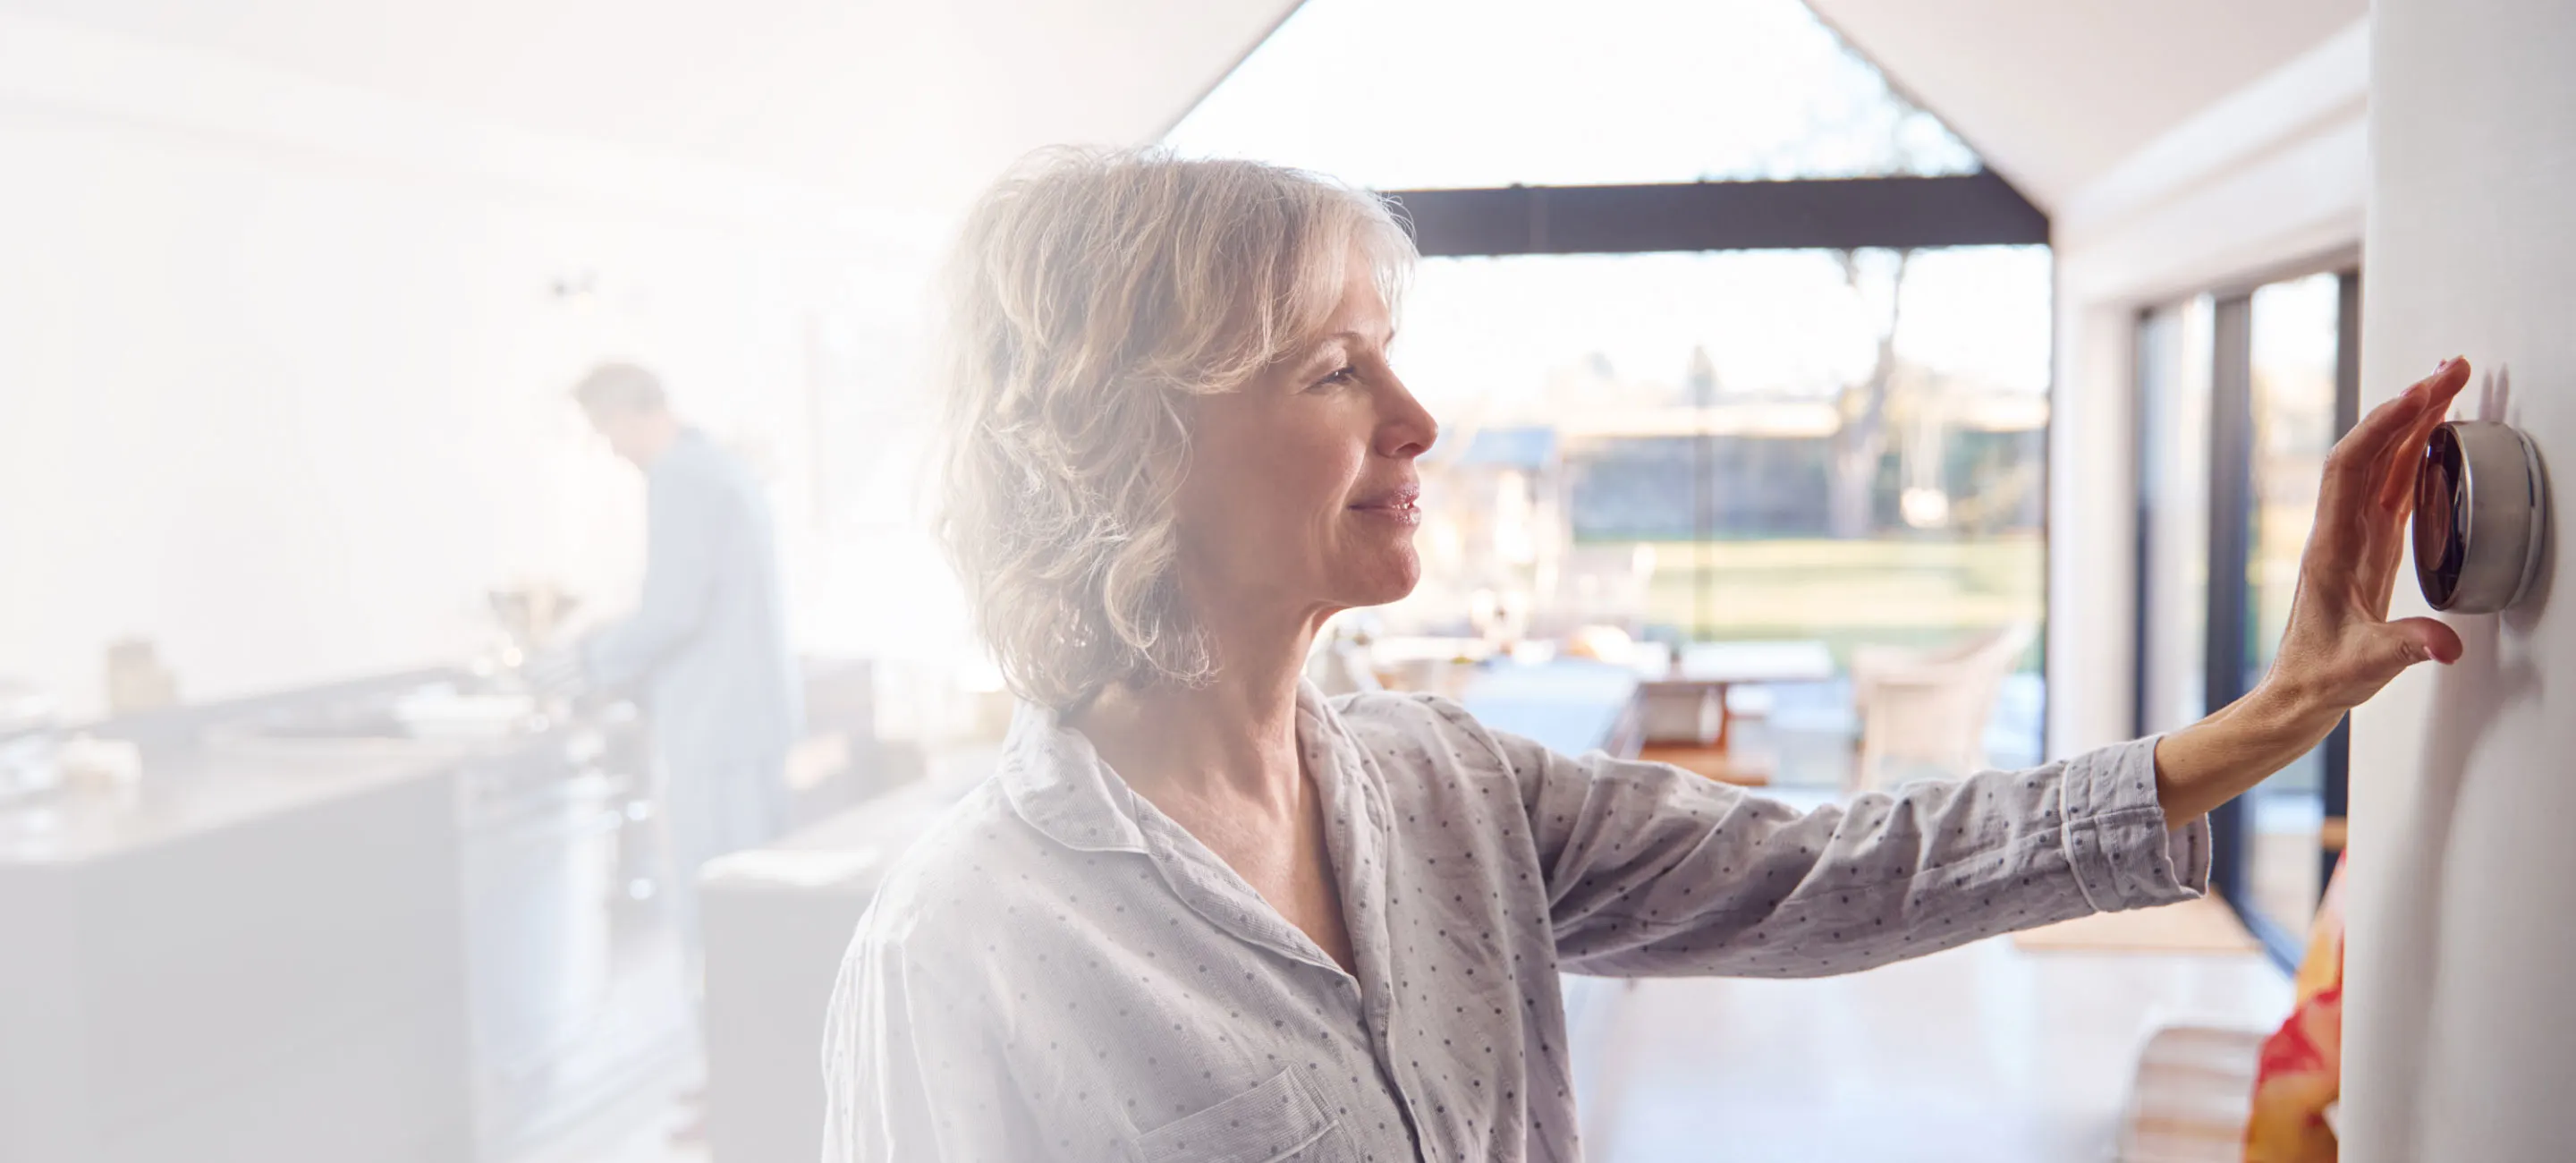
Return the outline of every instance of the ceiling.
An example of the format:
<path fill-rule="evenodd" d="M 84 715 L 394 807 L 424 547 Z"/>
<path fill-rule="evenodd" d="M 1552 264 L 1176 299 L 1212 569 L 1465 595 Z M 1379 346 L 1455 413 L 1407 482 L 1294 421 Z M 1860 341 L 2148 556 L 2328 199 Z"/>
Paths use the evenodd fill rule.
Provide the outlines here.
<path fill-rule="evenodd" d="M 1293 0 L 727 0 L 237 0 L 0 0 L 1 9 L 233 57 L 287 72 L 374 90 L 533 130 L 709 158 L 798 180 L 880 206 L 953 207 L 1015 156 L 1046 142 L 1142 142 L 1160 135 L 1296 5 Z M 2119 4 L 2031 0 L 1810 0 L 1820 13 L 2043 206 L 2055 205 L 2160 132 L 2365 15 L 2367 0 L 2180 0 Z"/>
<path fill-rule="evenodd" d="M 2368 15 L 2368 0 L 2161 0 L 2151 3 L 2070 3 L 2060 0 L 1808 0 L 1820 15 L 2042 206 L 2051 209 L 2157 135 Z"/>
<path fill-rule="evenodd" d="M 661 0 L 0 0 L 1 9 L 161 44 L 205 50 L 306 77 L 375 90 L 535 131 L 705 157 L 842 192 L 879 206 L 953 206 L 1021 152 L 1052 142 L 1139 142 L 1157 138 L 1293 7 L 1292 0 Z"/>

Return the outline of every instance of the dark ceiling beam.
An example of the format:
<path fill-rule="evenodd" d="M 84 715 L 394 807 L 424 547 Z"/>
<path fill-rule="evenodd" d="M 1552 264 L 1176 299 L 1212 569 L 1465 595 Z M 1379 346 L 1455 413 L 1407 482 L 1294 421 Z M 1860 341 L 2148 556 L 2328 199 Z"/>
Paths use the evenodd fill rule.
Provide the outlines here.
<path fill-rule="evenodd" d="M 1491 188 L 1386 192 L 1410 217 L 1420 253 L 1435 257 L 1819 248 L 1834 249 L 2040 244 L 2049 241 L 2048 217 L 1999 175 L 1984 171 L 1965 176 L 1686 183 L 1618 186 Z"/>

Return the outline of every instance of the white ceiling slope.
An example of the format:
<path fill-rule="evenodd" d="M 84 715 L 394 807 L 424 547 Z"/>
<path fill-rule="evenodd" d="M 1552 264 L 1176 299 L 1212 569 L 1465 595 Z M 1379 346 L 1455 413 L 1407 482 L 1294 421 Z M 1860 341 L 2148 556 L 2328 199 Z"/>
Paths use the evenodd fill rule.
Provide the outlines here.
<path fill-rule="evenodd" d="M 153 43 L 220 53 L 268 68 L 424 102 L 518 128 L 724 162 L 825 188 L 880 206 L 952 206 L 1020 153 L 1050 142 L 1145 142 L 1160 135 L 1294 7 L 1291 0 L 343 0 L 0 0 L 0 9 Z"/>
<path fill-rule="evenodd" d="M 774 174 L 880 206 L 953 207 L 1016 155 L 1049 142 L 1142 142 L 1160 135 L 1296 6 L 1293 0 L 265 0 L 0 0 L 0 9 L 143 41 L 223 54 L 263 67 L 415 100 L 528 130 L 698 157 Z M 2159 0 L 2155 3 L 2071 3 L 2055 0 L 1810 0 L 1819 13 L 2041 204 L 2053 208 L 2160 133 L 2363 16 L 2367 0 Z"/>
<path fill-rule="evenodd" d="M 2053 0 L 1808 0 L 1816 11 L 1917 100 L 1937 114 L 2035 202 L 2052 210 L 2167 129 L 2312 48 L 2368 13 L 2368 0 L 2158 0 L 2152 3 L 2071 3 Z"/>

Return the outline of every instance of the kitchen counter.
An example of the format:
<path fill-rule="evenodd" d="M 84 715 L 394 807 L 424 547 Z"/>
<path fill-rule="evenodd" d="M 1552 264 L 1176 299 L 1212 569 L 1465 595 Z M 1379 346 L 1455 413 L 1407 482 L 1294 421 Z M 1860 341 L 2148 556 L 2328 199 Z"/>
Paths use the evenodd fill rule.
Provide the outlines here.
<path fill-rule="evenodd" d="M 0 958 L 0 1159 L 9 1163 L 364 1159 L 450 1161 L 470 1154 L 466 980 L 460 948 L 454 762 L 441 756 L 329 749 L 211 748 L 193 757 L 156 756 L 132 796 L 66 789 L 0 815 L 0 923 L 9 952 Z"/>
<path fill-rule="evenodd" d="M 406 740 L 363 741 L 244 740 L 210 745 L 194 752 L 147 758 L 138 785 L 129 791 L 83 787 L 62 788 L 0 809 L 0 870 L 13 865 L 61 864 L 102 859 L 257 824 L 407 781 L 436 777 L 475 753 L 472 745 Z"/>
<path fill-rule="evenodd" d="M 657 906 L 626 891 L 653 857 L 651 813 L 627 810 L 643 781 L 632 715 L 570 724 L 515 719 L 471 738 L 405 738 L 385 708 L 440 674 L 410 674 L 94 726 L 94 734 L 138 743 L 142 775 L 128 788 L 76 783 L 0 808 L 0 1138 L 0 1163 L 122 1163 L 181 1158 L 197 1163 L 286 1163 L 330 1159 L 438 1163 L 514 1156 L 686 1049 L 686 1017 L 675 945 Z"/>

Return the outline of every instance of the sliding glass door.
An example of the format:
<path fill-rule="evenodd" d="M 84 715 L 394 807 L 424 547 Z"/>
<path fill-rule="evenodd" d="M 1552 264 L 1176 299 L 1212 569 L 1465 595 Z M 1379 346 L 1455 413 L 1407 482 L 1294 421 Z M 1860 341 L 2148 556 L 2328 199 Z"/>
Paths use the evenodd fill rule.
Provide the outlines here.
<path fill-rule="evenodd" d="M 2358 277 L 2350 271 L 2321 273 L 2203 297 L 2147 312 L 2138 331 L 2140 510 L 2139 728 L 2144 731 L 2172 730 L 2247 693 L 2271 665 L 2294 598 L 2300 557 L 2313 521 L 2325 454 L 2354 421 Z M 2310 918 L 2340 836 L 2346 745 L 2341 732 L 2214 816 L 2214 884 L 2277 956 L 2290 957 Z"/>

